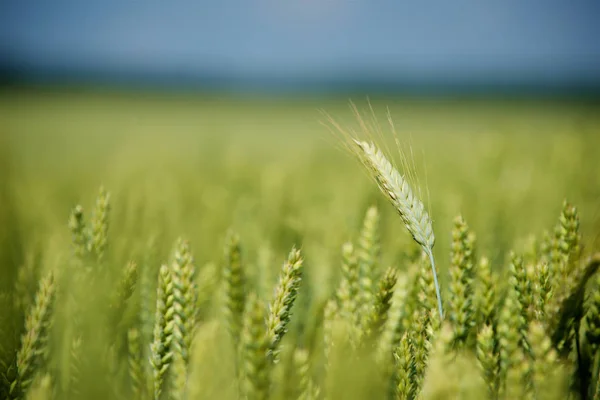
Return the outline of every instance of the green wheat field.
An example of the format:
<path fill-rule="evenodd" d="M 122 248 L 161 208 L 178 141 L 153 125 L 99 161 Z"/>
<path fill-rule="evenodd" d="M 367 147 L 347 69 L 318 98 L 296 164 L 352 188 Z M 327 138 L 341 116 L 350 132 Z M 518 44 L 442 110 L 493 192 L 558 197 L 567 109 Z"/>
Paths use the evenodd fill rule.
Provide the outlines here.
<path fill-rule="evenodd" d="M 352 99 L 364 119 L 355 117 L 348 98 L 281 99 L 66 90 L 6 89 L 0 95 L 0 398 L 18 399 L 600 399 L 600 169 L 600 108 L 597 103 L 553 100 L 465 99 Z M 434 278 L 439 279 L 443 316 L 439 312 Z M 333 128 L 330 117 L 345 130 Z"/>

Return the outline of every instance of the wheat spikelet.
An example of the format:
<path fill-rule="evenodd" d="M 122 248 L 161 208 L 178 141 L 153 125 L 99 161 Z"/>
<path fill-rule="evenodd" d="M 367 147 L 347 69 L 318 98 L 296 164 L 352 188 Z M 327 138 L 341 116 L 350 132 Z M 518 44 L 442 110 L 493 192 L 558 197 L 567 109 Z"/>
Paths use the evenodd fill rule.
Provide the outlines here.
<path fill-rule="evenodd" d="M 141 336 L 137 328 L 132 328 L 127 331 L 128 365 L 128 371 L 134 399 L 142 399 L 145 395 L 146 382 L 144 373 L 145 371 L 142 363 Z"/>
<path fill-rule="evenodd" d="M 359 279 L 360 279 L 359 267 L 352 242 L 347 242 L 342 247 L 342 280 L 336 293 L 337 300 L 339 304 L 340 312 L 343 317 L 349 320 L 356 325 L 359 321 L 358 315 L 360 302 L 358 298 L 361 291 Z"/>
<path fill-rule="evenodd" d="M 265 334 L 265 310 L 263 305 L 254 293 L 247 298 L 247 307 L 245 311 L 243 327 L 241 338 L 242 346 L 241 362 L 242 374 L 242 387 L 244 398 L 251 400 L 259 400 L 268 398 L 270 385 L 269 376 L 270 371 L 268 362 L 267 353 L 270 339 Z"/>
<path fill-rule="evenodd" d="M 482 257 L 479 261 L 476 273 L 477 281 L 475 287 L 476 310 L 477 310 L 479 327 L 486 324 L 493 324 L 496 319 L 496 307 L 497 309 L 496 289 L 495 285 L 496 280 L 494 277 L 489 259 L 486 257 Z"/>
<path fill-rule="evenodd" d="M 342 261 L 341 265 L 342 279 L 337 288 L 335 296 L 336 306 L 340 317 L 347 321 L 349 326 L 349 341 L 355 350 L 358 346 L 362 335 L 368 327 L 368 318 L 370 314 L 363 315 L 366 310 L 362 309 L 364 298 L 364 291 L 361 287 L 361 275 L 359 267 L 358 258 L 356 257 L 354 248 L 351 242 L 347 242 L 342 247 Z"/>
<path fill-rule="evenodd" d="M 113 306 L 116 308 L 122 307 L 123 303 L 125 303 L 132 295 L 135 289 L 138 277 L 138 268 L 137 263 L 131 261 L 127 263 L 127 264 L 124 270 L 123 275 L 118 285 L 113 303 Z"/>
<path fill-rule="evenodd" d="M 510 288 L 509 290 L 514 294 L 515 306 L 515 312 L 517 312 L 518 324 L 510 326 L 512 329 L 517 328 L 520 337 L 519 342 L 520 346 L 525 350 L 528 350 L 527 338 L 528 324 L 529 323 L 528 318 L 529 317 L 528 310 L 532 303 L 530 286 L 526 276 L 526 272 L 524 267 L 522 258 L 514 253 L 510 253 L 511 262 L 509 268 L 510 275 L 508 281 Z"/>
<path fill-rule="evenodd" d="M 178 239 L 175 250 L 174 260 L 171 266 L 171 274 L 173 282 L 173 300 L 174 319 L 173 339 L 174 349 L 180 355 L 185 366 L 188 360 L 195 323 L 195 315 L 196 295 L 194 283 L 195 277 L 195 271 L 194 262 L 188 242 L 182 239 Z"/>
<path fill-rule="evenodd" d="M 425 310 L 415 311 L 413 318 L 413 324 L 414 328 L 411 332 L 411 345 L 413 350 L 414 360 L 414 366 L 415 372 L 413 389 L 416 394 L 420 392 L 425 375 L 432 347 L 433 331 L 433 327 L 432 314 Z"/>
<path fill-rule="evenodd" d="M 388 318 L 388 313 L 390 308 L 395 286 L 397 281 L 397 274 L 395 268 L 389 267 L 379 283 L 379 288 L 375 296 L 374 303 L 372 307 L 369 319 L 369 325 L 367 333 L 368 341 L 373 341 L 377 339 L 381 333 Z"/>
<path fill-rule="evenodd" d="M 537 320 L 542 321 L 546 319 L 546 305 L 549 304 L 553 295 L 552 286 L 552 274 L 550 268 L 550 264 L 544 260 L 540 260 L 534 265 L 536 278 L 534 281 L 532 287 L 532 295 L 534 303 L 534 315 Z"/>
<path fill-rule="evenodd" d="M 565 393 L 566 381 L 563 370 L 556 351 L 553 347 L 550 338 L 546 333 L 542 324 L 537 321 L 533 321 L 529 327 L 528 338 L 531 348 L 531 358 L 529 378 L 532 390 L 537 399 L 567 398 L 567 393 Z"/>
<path fill-rule="evenodd" d="M 579 255 L 580 249 L 579 226 L 579 216 L 576 208 L 565 200 L 562 207 L 561 213 L 559 217 L 559 221 L 554 230 L 554 237 L 552 243 L 551 257 L 554 264 L 554 268 L 563 279 L 573 272 L 576 260 Z"/>
<path fill-rule="evenodd" d="M 474 235 L 469 230 L 467 225 L 462 216 L 457 216 L 454 221 L 454 227 L 452 231 L 451 264 L 449 272 L 451 280 L 449 286 L 450 291 L 448 311 L 454 334 L 454 345 L 459 347 L 468 344 L 475 323 L 474 294 L 473 282 L 475 273 L 474 248 Z"/>
<path fill-rule="evenodd" d="M 436 292 L 438 300 L 438 309 L 441 319 L 443 316 L 443 311 L 441 295 L 432 251 L 435 241 L 431 220 L 423 204 L 414 194 L 407 181 L 394 167 L 380 150 L 374 144 L 357 140 L 353 140 L 360 150 L 359 157 L 372 175 L 383 193 L 393 205 L 399 214 L 405 226 L 414 239 L 423 249 L 430 259 L 435 280 Z"/>
<path fill-rule="evenodd" d="M 570 350 L 570 339 L 572 339 L 574 325 L 579 323 L 583 313 L 582 308 L 586 284 L 591 277 L 595 274 L 600 267 L 600 253 L 596 253 L 589 258 L 585 263 L 578 264 L 572 273 L 562 283 L 562 287 L 556 289 L 557 291 L 546 308 L 547 318 L 547 326 L 553 342 L 561 352 Z"/>
<path fill-rule="evenodd" d="M 380 250 L 379 237 L 379 212 L 375 206 L 371 206 L 366 213 L 358 242 L 357 255 L 359 268 L 360 300 L 360 313 L 363 329 L 367 329 L 369 315 L 374 299 L 376 288 L 376 268 Z"/>
<path fill-rule="evenodd" d="M 127 302 L 134 292 L 138 277 L 138 267 L 136 263 L 130 260 L 123 271 L 123 274 L 111 299 L 110 307 L 112 312 L 111 319 L 111 329 L 116 332 L 118 325 L 121 321 Z"/>
<path fill-rule="evenodd" d="M 487 385 L 490 398 L 496 398 L 497 392 L 498 372 L 498 355 L 496 351 L 497 346 L 494 329 L 491 325 L 485 324 L 479 332 L 477 336 L 476 347 L 476 354 L 480 369 L 482 374 L 485 379 Z"/>
<path fill-rule="evenodd" d="M 269 352 L 271 357 L 276 361 L 278 356 L 278 346 L 287 330 L 287 326 L 291 316 L 291 309 L 295 301 L 301 280 L 303 260 L 299 251 L 294 248 L 290 252 L 287 260 L 283 265 L 280 279 L 275 291 L 275 296 L 269 308 L 269 313 L 267 319 L 267 336 L 269 340 Z"/>
<path fill-rule="evenodd" d="M 110 202 L 110 194 L 106 191 L 104 187 L 100 187 L 99 193 L 91 220 L 91 236 L 88 243 L 89 251 L 93 253 L 98 261 L 102 261 L 103 260 L 108 241 L 109 215 L 111 209 Z"/>
<path fill-rule="evenodd" d="M 408 274 L 398 274 L 396 283 L 391 301 L 391 305 L 388 313 L 388 317 L 378 342 L 375 356 L 377 363 L 384 368 L 389 368 L 394 360 L 394 353 L 400 342 L 405 330 L 403 322 L 405 318 L 405 314 L 406 310 L 405 305 L 407 299 L 409 282 L 414 280 L 409 278 Z"/>
<path fill-rule="evenodd" d="M 25 333 L 22 338 L 21 343 L 21 347 L 17 354 L 17 362 L 18 382 L 19 388 L 22 393 L 26 393 L 38 368 L 43 358 L 43 354 L 47 349 L 48 332 L 51 324 L 51 316 L 56 290 L 54 276 L 51 271 L 41 280 L 34 304 L 26 319 L 25 326 Z"/>
<path fill-rule="evenodd" d="M 370 170 L 377 182 L 381 191 L 385 194 L 392 203 L 396 209 L 415 241 L 421 245 L 425 250 L 434 248 L 435 239 L 430 218 L 424 207 L 423 203 L 414 195 L 407 181 L 394 167 L 385 156 L 374 144 L 362 141 L 355 140 L 356 144 L 362 152 L 361 159 Z"/>
<path fill-rule="evenodd" d="M 78 205 L 71 211 L 69 218 L 68 225 L 71 232 L 73 251 L 76 259 L 80 261 L 87 255 L 88 241 L 86 230 L 86 228 L 82 206 Z"/>
<path fill-rule="evenodd" d="M 242 326 L 242 320 L 245 307 L 246 297 L 246 277 L 243 263 L 241 257 L 241 248 L 239 238 L 235 233 L 229 233 L 226 243 L 225 250 L 225 257 L 226 261 L 223 271 L 223 279 L 225 302 L 224 317 L 233 342 L 236 346 L 239 342 L 239 339 Z"/>
<path fill-rule="evenodd" d="M 82 355 L 83 351 L 82 347 L 83 341 L 81 336 L 76 336 L 70 343 L 69 353 L 68 378 L 69 376 L 68 385 L 68 389 L 69 393 L 72 397 L 76 397 L 80 395 L 80 390 L 82 370 Z"/>
<path fill-rule="evenodd" d="M 400 340 L 398 348 L 394 352 L 394 356 L 396 364 L 395 390 L 396 398 L 398 400 L 410 398 L 414 391 L 415 373 L 414 362 L 415 364 L 413 347 L 411 344 L 411 340 L 407 332 L 405 333 Z"/>
<path fill-rule="evenodd" d="M 172 360 L 172 351 L 171 347 L 173 334 L 173 319 L 174 315 L 173 302 L 173 284 L 170 270 L 166 265 L 162 265 L 159 271 L 159 279 L 157 293 L 157 302 L 154 327 L 154 338 L 150 350 L 150 361 L 153 371 L 153 380 L 154 400 L 160 399 L 164 378 Z"/>
<path fill-rule="evenodd" d="M 521 332 L 517 327 L 522 326 L 521 322 L 520 305 L 517 298 L 517 294 L 513 288 L 509 288 L 508 292 L 503 305 L 499 313 L 497 331 L 498 361 L 499 365 L 498 374 L 498 391 L 502 394 L 506 393 L 507 380 L 509 371 L 515 366 L 515 356 L 520 350 Z"/>

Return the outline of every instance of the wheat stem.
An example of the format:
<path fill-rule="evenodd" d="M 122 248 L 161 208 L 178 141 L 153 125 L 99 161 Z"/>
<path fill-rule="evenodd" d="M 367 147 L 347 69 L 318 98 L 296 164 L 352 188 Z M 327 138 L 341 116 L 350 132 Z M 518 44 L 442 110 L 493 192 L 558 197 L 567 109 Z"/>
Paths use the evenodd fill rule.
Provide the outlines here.
<path fill-rule="evenodd" d="M 440 317 L 440 319 L 443 319 L 444 314 L 443 309 L 442 300 L 439 282 L 438 283 L 437 272 L 435 266 L 434 258 L 432 253 L 430 249 L 425 249 L 425 251 L 429 258 L 430 259 L 433 275 L 436 293 L 438 310 Z"/>

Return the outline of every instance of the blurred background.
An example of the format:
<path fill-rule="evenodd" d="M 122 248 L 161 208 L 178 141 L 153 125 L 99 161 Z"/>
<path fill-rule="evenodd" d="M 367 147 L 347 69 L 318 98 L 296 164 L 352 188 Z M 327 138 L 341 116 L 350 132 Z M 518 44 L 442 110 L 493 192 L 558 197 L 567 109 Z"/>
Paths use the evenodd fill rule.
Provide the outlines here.
<path fill-rule="evenodd" d="M 583 231 L 591 244 L 597 242 L 599 227 L 600 171 L 597 163 L 600 131 L 600 2 L 525 1 L 481 2 L 472 0 L 411 2 L 351 0 L 159 1 L 154 0 L 0 1 L 0 190 L 3 254 L 7 265 L 20 265 L 33 247 L 45 254 L 68 248 L 67 218 L 72 207 L 80 202 L 89 211 L 100 184 L 111 192 L 113 204 L 114 257 L 124 264 L 129 250 L 160 234 L 163 258 L 178 235 L 189 237 L 201 263 L 219 259 L 222 239 L 228 227 L 239 231 L 252 258 L 263 248 L 272 248 L 280 259 L 293 244 L 302 244 L 313 265 L 337 265 L 341 243 L 355 237 L 367 206 L 378 203 L 384 218 L 384 253 L 389 261 L 411 241 L 396 216 L 358 164 L 322 124 L 324 111 L 349 128 L 358 126 L 348 100 L 379 121 L 389 139 L 386 113 L 390 112 L 400 142 L 410 143 L 423 196 L 433 215 L 441 267 L 447 265 L 452 218 L 461 212 L 477 233 L 482 251 L 501 266 L 508 250 L 555 226 L 564 198 L 580 207 Z"/>
<path fill-rule="evenodd" d="M 4 0 L 0 6 L 0 54 L 4 79 L 8 82 L 65 83 L 244 93 L 274 92 L 279 93 L 397 93 L 498 91 L 537 93 L 578 92 L 595 95 L 600 85 L 599 3 L 591 1 L 575 5 L 557 1 L 502 2 L 487 4 L 472 0 L 461 0 L 456 2 L 430 1 L 419 3 L 391 1 L 293 0 L 281 2 L 270 0 L 238 1 L 181 1 L 168 3 L 157 1 L 26 1 Z"/>

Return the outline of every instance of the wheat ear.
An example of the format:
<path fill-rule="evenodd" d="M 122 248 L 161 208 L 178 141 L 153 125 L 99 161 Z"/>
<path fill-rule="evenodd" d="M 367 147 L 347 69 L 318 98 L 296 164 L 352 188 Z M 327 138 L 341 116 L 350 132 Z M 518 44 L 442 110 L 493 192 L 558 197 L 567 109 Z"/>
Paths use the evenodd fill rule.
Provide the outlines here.
<path fill-rule="evenodd" d="M 290 320 L 292 308 L 296 299 L 302 277 L 302 271 L 303 261 L 300 251 L 293 247 L 290 252 L 287 260 L 283 265 L 279 282 L 275 290 L 273 299 L 269 307 L 269 312 L 267 318 L 267 337 L 269 341 L 269 347 L 268 352 L 273 361 L 277 361 L 279 353 L 279 345 L 283 337 L 287 331 L 287 326 Z"/>
<path fill-rule="evenodd" d="M 423 204 L 413 193 L 406 179 L 399 173 L 385 156 L 374 144 L 353 139 L 360 150 L 358 154 L 360 159 L 375 179 L 380 189 L 393 205 L 399 214 L 404 224 L 413 238 L 423 249 L 430 259 L 434 277 L 440 319 L 443 315 L 443 309 L 441 295 L 432 251 L 435 241 L 431 220 Z"/>
<path fill-rule="evenodd" d="M 150 346 L 150 362 L 153 373 L 154 400 L 159 400 L 161 397 L 163 383 L 165 379 L 165 375 L 172 361 L 173 355 L 172 346 L 174 323 L 174 301 L 172 271 L 165 265 L 161 265 L 159 272 L 154 329 L 154 339 Z"/>
<path fill-rule="evenodd" d="M 44 359 L 44 354 L 47 350 L 48 342 L 48 335 L 52 320 L 52 310 L 56 294 L 56 285 L 53 272 L 49 272 L 40 282 L 38 291 L 36 295 L 34 304 L 27 315 L 25 322 L 25 332 L 21 339 L 21 347 L 17 353 L 17 358 L 18 384 L 20 385 L 21 393 L 26 393 L 34 378 L 36 371 L 40 366 Z"/>

